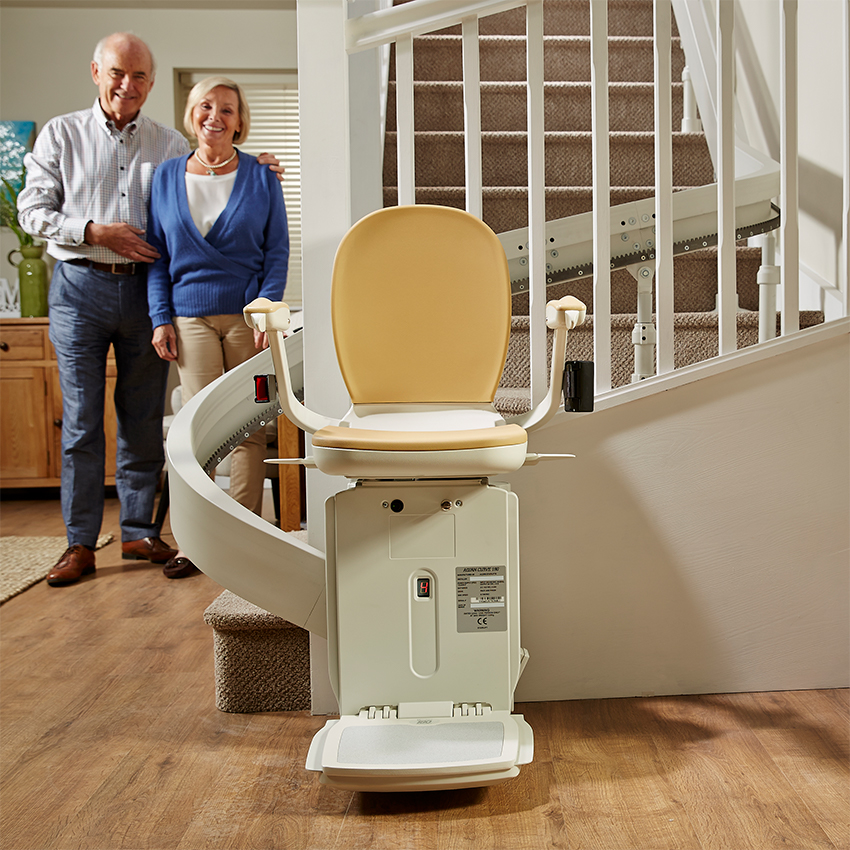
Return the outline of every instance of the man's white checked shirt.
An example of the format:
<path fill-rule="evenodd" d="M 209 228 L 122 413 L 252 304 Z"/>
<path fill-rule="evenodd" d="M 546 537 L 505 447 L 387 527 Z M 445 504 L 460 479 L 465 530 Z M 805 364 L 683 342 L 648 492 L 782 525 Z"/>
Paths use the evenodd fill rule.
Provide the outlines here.
<path fill-rule="evenodd" d="M 61 261 L 83 257 L 97 262 L 124 263 L 128 260 L 104 247 L 83 244 L 85 228 L 89 221 L 99 224 L 124 222 L 142 230 L 146 228 L 151 185 L 154 171 L 161 162 L 188 153 L 189 145 L 181 134 L 140 114 L 120 132 L 107 117 L 96 100 L 93 107 L 51 119 L 38 136 L 33 152 L 25 156 L 27 172 L 25 186 L 18 199 L 19 218 L 26 231 L 49 241 L 48 253 Z"/>

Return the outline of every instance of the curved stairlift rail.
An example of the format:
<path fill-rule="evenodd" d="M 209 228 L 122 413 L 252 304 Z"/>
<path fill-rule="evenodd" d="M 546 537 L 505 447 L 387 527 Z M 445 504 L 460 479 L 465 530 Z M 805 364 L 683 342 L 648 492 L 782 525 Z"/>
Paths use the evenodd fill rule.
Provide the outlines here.
<path fill-rule="evenodd" d="M 325 554 L 267 522 L 233 500 L 205 473 L 249 434 L 252 426 L 275 420 L 282 410 L 276 403 L 260 410 L 253 396 L 253 375 L 274 373 L 271 353 L 268 349 L 230 371 L 198 393 L 178 413 L 169 431 L 166 445 L 171 493 L 171 528 L 178 543 L 192 561 L 202 565 L 205 573 L 239 596 L 322 637 L 327 635 L 325 596 Z M 301 389 L 301 334 L 294 334 L 285 341 L 295 390 Z"/>
<path fill-rule="evenodd" d="M 736 180 L 736 237 L 743 240 L 779 228 L 780 212 L 770 201 L 779 192 L 779 169 L 777 164 L 753 151 L 739 148 L 736 155 L 738 173 L 745 173 Z M 593 213 L 589 212 L 546 223 L 547 250 L 546 285 L 588 277 L 593 274 Z M 621 268 L 655 259 L 655 197 L 610 207 L 610 241 L 611 269 Z M 677 192 L 672 195 L 674 254 L 682 254 L 717 244 L 717 185 L 710 184 Z M 522 228 L 498 234 L 508 257 L 513 294 L 527 291 L 529 286 L 527 257 L 528 247 L 528 229 Z"/>

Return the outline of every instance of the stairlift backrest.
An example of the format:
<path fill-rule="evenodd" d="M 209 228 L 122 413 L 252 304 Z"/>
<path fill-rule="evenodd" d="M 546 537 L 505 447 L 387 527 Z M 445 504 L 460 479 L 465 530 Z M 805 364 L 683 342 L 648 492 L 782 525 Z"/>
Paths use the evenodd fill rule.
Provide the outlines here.
<path fill-rule="evenodd" d="M 504 366 L 510 329 L 510 287 L 507 263 L 502 245 L 492 231 L 476 217 L 457 209 L 419 205 L 382 209 L 364 218 L 349 231 L 338 249 L 333 274 L 332 315 L 335 343 L 342 374 L 354 406 L 366 404 L 491 404 Z"/>

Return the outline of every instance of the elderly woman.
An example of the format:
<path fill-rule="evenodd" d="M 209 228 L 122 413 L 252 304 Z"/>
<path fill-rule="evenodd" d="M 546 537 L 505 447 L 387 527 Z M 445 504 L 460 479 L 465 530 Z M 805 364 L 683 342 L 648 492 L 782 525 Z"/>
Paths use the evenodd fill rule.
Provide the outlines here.
<path fill-rule="evenodd" d="M 242 308 L 259 295 L 280 301 L 287 278 L 289 243 L 285 208 L 280 183 L 273 172 L 234 146 L 247 137 L 250 124 L 250 110 L 239 84 L 218 75 L 199 82 L 190 92 L 184 116 L 185 130 L 199 141 L 195 152 L 166 162 L 156 170 L 152 187 L 148 239 L 161 255 L 148 272 L 148 299 L 155 349 L 163 360 L 176 361 L 184 402 L 221 374 L 243 362 L 268 344 L 264 334 L 251 330 L 242 319 Z M 230 494 L 240 504 L 260 514 L 264 479 L 265 434 L 260 430 L 232 453 Z M 165 564 L 163 571 L 168 578 L 181 578 L 194 572 L 194 567 L 181 552 Z"/>

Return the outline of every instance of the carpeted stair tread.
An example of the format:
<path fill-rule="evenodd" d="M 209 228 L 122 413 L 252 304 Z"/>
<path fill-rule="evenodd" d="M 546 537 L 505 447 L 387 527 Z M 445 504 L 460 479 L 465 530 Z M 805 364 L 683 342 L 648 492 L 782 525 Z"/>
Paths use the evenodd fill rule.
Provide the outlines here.
<path fill-rule="evenodd" d="M 212 602 L 204 612 L 204 621 L 209 625 L 215 628 L 226 628 L 232 630 L 251 630 L 259 628 L 298 628 L 294 624 L 255 605 L 243 599 L 230 591 L 226 590 Z"/>
<path fill-rule="evenodd" d="M 456 81 L 419 81 L 414 84 L 414 125 L 417 131 L 464 131 L 463 83 Z M 566 130 L 591 131 L 591 88 L 589 82 L 549 81 L 544 86 L 545 129 L 549 131 Z M 525 82 L 484 82 L 481 88 L 482 130 L 487 131 L 514 131 L 527 124 L 527 96 Z M 612 131 L 652 131 L 654 118 L 654 89 L 650 82 L 616 82 L 609 85 L 609 126 Z M 390 81 L 388 90 L 387 131 L 396 131 L 396 82 Z M 681 126 L 683 83 L 673 83 L 673 127 Z"/>
<path fill-rule="evenodd" d="M 414 80 L 457 80 L 462 78 L 462 41 L 460 35 L 428 35 L 417 38 L 414 43 L 413 58 Z M 484 35 L 479 38 L 480 77 L 482 81 L 520 81 L 526 79 L 526 40 L 524 35 Z M 568 35 L 544 35 L 544 76 L 545 80 L 582 81 L 590 79 L 590 36 Z M 654 73 L 653 44 L 652 36 L 614 36 L 609 39 L 609 81 L 652 81 Z M 684 67 L 684 58 L 679 39 L 674 37 L 671 66 L 673 79 L 680 80 Z M 394 61 L 390 61 L 390 78 L 395 79 Z"/>
<path fill-rule="evenodd" d="M 415 134 L 415 171 L 417 186 L 464 185 L 464 135 L 456 131 L 431 131 Z M 564 131 L 545 133 L 545 180 L 547 186 L 589 186 L 592 182 L 591 158 L 592 133 L 585 131 Z M 524 131 L 504 132 L 482 133 L 482 173 L 484 186 L 512 186 L 522 184 L 527 178 L 527 135 Z M 616 186 L 654 185 L 654 135 L 646 132 L 616 132 L 610 134 L 610 182 Z M 705 185 L 713 180 L 714 173 L 705 139 L 702 134 L 675 132 L 672 141 L 673 182 L 678 185 Z M 387 132 L 385 142 L 384 185 L 397 185 L 397 133 Z"/>

